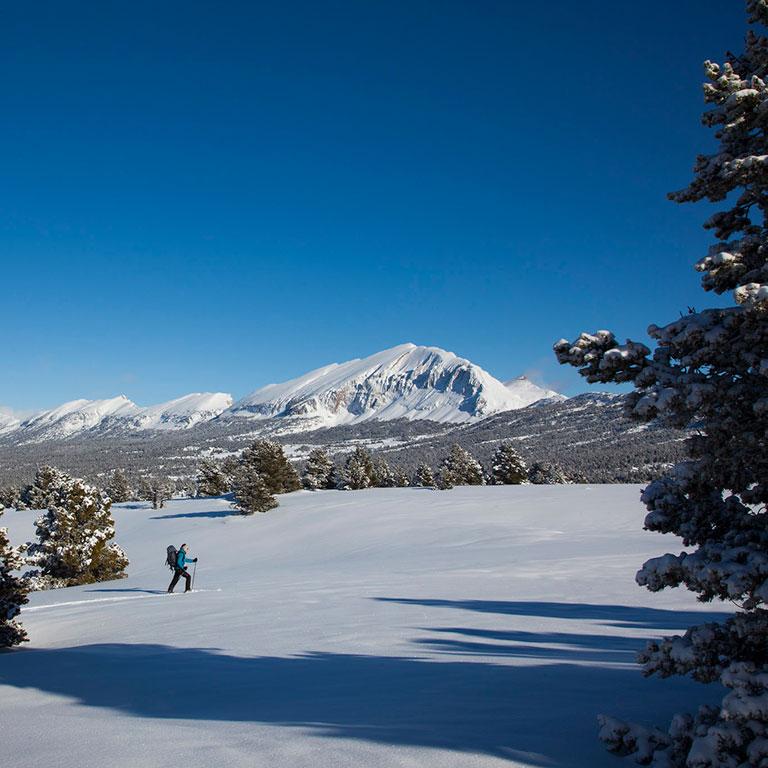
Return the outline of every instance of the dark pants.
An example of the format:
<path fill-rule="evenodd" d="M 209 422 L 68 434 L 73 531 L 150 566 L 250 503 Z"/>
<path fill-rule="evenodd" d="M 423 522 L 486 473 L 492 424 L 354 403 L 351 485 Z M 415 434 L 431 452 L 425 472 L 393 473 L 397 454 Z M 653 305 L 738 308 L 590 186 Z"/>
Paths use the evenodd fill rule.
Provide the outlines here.
<path fill-rule="evenodd" d="M 190 591 L 191 581 L 191 576 L 186 570 L 177 567 L 174 571 L 174 575 L 172 580 L 168 588 L 168 592 L 173 592 L 174 589 L 180 578 L 184 578 L 186 582 L 186 586 L 185 591 Z"/>

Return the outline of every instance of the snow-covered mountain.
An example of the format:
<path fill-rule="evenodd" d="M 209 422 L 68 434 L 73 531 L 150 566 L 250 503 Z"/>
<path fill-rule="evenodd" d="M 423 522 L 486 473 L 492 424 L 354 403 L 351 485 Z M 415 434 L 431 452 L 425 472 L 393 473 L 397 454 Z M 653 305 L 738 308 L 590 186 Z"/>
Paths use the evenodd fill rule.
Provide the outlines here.
<path fill-rule="evenodd" d="M 504 386 L 523 404 L 517 407 L 525 407 L 535 402 L 544 400 L 551 401 L 561 401 L 567 399 L 565 396 L 553 390 L 546 389 L 539 386 L 530 381 L 527 377 L 523 375 L 505 382 Z"/>
<path fill-rule="evenodd" d="M 0 408 L 0 436 L 13 431 L 20 425 L 20 420 L 10 409 Z"/>
<path fill-rule="evenodd" d="M 537 386 L 523 376 L 504 384 L 470 361 L 436 347 L 417 346 L 409 342 L 361 359 L 326 366 L 289 381 L 260 388 L 235 403 L 228 393 L 194 393 L 157 405 L 141 407 L 124 395 L 102 400 L 74 400 L 22 419 L 10 411 L 0 410 L 0 437 L 16 443 L 64 439 L 82 435 L 120 435 L 153 430 L 182 431 L 213 420 L 224 427 L 250 419 L 269 423 L 258 427 L 269 433 L 306 431 L 318 428 L 378 420 L 427 420 L 451 424 L 476 421 L 499 412 L 523 408 L 535 402 L 564 396 Z"/>
<path fill-rule="evenodd" d="M 287 382 L 265 386 L 238 401 L 219 418 L 293 418 L 301 421 L 301 429 L 354 423 L 368 420 L 425 419 L 447 423 L 458 423 L 480 419 L 497 412 L 525 407 L 535 401 L 553 394 L 525 380 L 509 388 L 477 365 L 442 349 L 406 343 L 364 358 L 323 367 Z"/>
<path fill-rule="evenodd" d="M 0 435 L 13 434 L 14 438 L 35 441 L 66 438 L 85 432 L 127 432 L 139 430 L 171 430 L 186 429 L 204 421 L 214 418 L 231 405 L 233 401 L 231 395 L 223 393 L 194 393 L 162 404 L 146 407 L 138 406 L 124 395 L 102 400 L 90 400 L 80 399 L 68 402 L 52 409 L 39 412 L 22 421 L 9 416 L 7 422 L 0 413 Z"/>

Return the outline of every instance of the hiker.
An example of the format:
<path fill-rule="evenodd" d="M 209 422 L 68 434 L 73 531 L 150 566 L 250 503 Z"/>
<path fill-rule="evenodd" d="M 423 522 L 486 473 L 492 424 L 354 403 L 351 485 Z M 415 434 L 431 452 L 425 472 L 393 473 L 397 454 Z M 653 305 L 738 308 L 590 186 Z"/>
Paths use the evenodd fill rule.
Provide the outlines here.
<path fill-rule="evenodd" d="M 180 578 L 183 577 L 186 583 L 185 592 L 189 592 L 191 588 L 191 577 L 187 571 L 186 566 L 186 562 L 197 562 L 199 558 L 187 559 L 187 543 L 181 545 L 177 555 L 173 578 L 168 588 L 168 592 L 172 593 Z"/>

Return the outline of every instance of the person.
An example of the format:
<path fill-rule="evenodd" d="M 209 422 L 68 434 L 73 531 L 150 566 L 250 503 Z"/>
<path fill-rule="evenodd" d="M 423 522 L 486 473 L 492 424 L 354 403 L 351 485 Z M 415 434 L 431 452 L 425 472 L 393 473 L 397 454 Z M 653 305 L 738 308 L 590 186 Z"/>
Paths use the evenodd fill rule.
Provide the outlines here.
<path fill-rule="evenodd" d="M 191 589 L 191 577 L 186 568 L 186 562 L 197 562 L 199 558 L 189 559 L 187 556 L 187 544 L 183 543 L 178 551 L 173 578 L 168 588 L 168 593 L 172 593 L 180 578 L 184 577 L 186 584 L 184 592 L 189 592 Z"/>

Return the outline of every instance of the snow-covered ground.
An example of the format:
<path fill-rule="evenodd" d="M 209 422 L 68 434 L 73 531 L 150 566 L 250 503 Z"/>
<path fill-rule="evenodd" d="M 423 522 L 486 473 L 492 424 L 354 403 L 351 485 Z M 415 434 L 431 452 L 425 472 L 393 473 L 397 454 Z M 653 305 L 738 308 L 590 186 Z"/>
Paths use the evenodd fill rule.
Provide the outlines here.
<path fill-rule="evenodd" d="M 240 518 L 221 499 L 176 501 L 157 512 L 135 503 L 114 508 L 119 541 L 132 559 L 128 578 L 121 581 L 35 594 L 22 616 L 32 640 L 21 649 L 0 654 L 0 766 L 7 768 L 70 768 L 200 766 L 368 768 L 382 766 L 461 768 L 526 765 L 589 768 L 620 765 L 597 743 L 595 716 L 600 712 L 662 725 L 676 711 L 719 699 L 718 690 L 688 681 L 643 679 L 632 655 L 646 638 L 681 629 L 723 606 L 702 606 L 683 590 L 653 595 L 634 586 L 633 574 L 645 558 L 679 548 L 676 540 L 643 532 L 638 486 L 530 486 L 512 487 L 305 492 L 280 497 L 280 507 L 262 516 Z M 194 594 L 166 596 L 165 546 L 185 542 L 200 557 Z M 17 543 L 31 537 L 33 513 L 7 511 L 2 520 Z"/>

